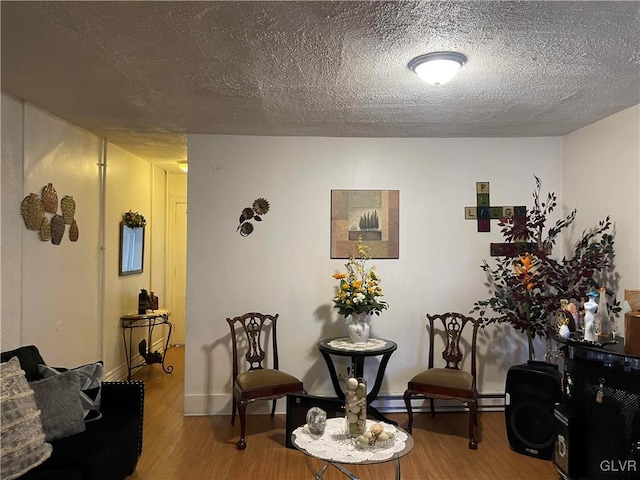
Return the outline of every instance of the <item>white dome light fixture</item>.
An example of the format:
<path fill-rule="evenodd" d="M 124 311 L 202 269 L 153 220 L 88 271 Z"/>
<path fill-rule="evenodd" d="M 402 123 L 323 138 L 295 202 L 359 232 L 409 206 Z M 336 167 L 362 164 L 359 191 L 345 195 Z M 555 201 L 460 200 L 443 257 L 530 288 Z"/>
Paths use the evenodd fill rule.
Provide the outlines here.
<path fill-rule="evenodd" d="M 461 66 L 465 64 L 467 60 L 466 56 L 457 52 L 434 52 L 415 57 L 409 62 L 408 67 L 416 73 L 421 80 L 432 85 L 441 85 L 446 83 L 454 77 Z"/>

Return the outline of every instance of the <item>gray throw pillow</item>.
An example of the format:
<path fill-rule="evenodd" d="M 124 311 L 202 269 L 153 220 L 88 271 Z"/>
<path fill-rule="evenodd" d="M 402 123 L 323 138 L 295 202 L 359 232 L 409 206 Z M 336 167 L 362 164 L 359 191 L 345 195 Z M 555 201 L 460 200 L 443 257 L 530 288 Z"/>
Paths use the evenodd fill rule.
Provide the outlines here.
<path fill-rule="evenodd" d="M 29 383 L 34 391 L 36 404 L 41 411 L 42 424 L 48 442 L 61 438 L 67 437 L 85 430 L 84 415 L 80 397 L 80 379 L 76 371 L 68 371 L 52 377 Z"/>
<path fill-rule="evenodd" d="M 84 411 L 84 421 L 88 422 L 100 419 L 102 415 L 100 411 L 103 367 L 103 361 L 82 365 L 72 369 L 60 367 L 54 367 L 43 364 L 39 364 L 37 368 L 40 378 L 48 378 L 70 370 L 75 371 L 79 375 L 81 382 L 81 388 L 80 399 L 82 403 Z"/>
<path fill-rule="evenodd" d="M 34 394 L 28 383 L 17 357 L 13 357 L 0 365 L 0 398 L 1 402 L 0 415 L 1 419 L 0 478 L 4 480 L 11 480 L 20 476 L 45 461 L 52 454 L 52 446 L 45 442 L 45 437 L 41 420 L 41 415 L 34 400 Z"/>

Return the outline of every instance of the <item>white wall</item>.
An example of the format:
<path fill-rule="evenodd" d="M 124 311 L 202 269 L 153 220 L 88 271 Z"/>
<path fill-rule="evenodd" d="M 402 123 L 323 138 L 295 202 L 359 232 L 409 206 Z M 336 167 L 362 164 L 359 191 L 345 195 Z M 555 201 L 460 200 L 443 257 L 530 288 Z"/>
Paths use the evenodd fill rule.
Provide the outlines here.
<path fill-rule="evenodd" d="M 152 176 L 152 167 L 149 163 L 134 156 L 113 145 L 109 145 L 107 159 L 106 212 L 106 226 L 105 299 L 112 299 L 104 304 L 103 334 L 105 347 L 104 358 L 111 365 L 120 365 L 125 362 L 120 317 L 125 314 L 137 313 L 138 303 L 138 294 L 142 288 L 150 290 L 151 226 L 151 192 L 150 183 Z M 120 224 L 123 214 L 130 210 L 140 212 L 147 220 L 143 265 L 143 273 L 119 277 L 119 246 Z M 136 330 L 133 344 L 135 353 L 141 332 Z"/>
<path fill-rule="evenodd" d="M 252 311 L 281 314 L 279 334 L 281 367 L 302 378 L 307 392 L 320 395 L 333 394 L 328 372 L 315 344 L 322 338 L 346 334 L 343 322 L 330 306 L 336 283 L 331 274 L 341 270 L 345 261 L 330 259 L 330 189 L 398 189 L 400 193 L 400 259 L 375 261 L 390 308 L 373 320 L 372 335 L 397 341 L 398 349 L 391 358 L 380 394 L 402 395 L 408 379 L 426 364 L 425 319 L 426 312 L 470 311 L 474 301 L 488 296 L 480 266 L 482 259 L 489 258 L 489 243 L 503 241 L 494 220 L 491 233 L 478 233 L 475 222 L 464 219 L 464 206 L 475 205 L 476 181 L 490 181 L 492 205 L 531 205 L 535 174 L 543 180 L 543 189 L 561 194 L 561 138 L 481 139 L 386 139 L 300 138 L 194 135 L 188 137 L 189 165 L 189 201 L 185 413 L 230 413 L 230 359 L 228 326 L 224 318 Z M 487 393 L 503 392 L 505 369 L 528 358 L 523 336 L 506 326 L 490 326 L 480 334 L 480 392 Z M 271 210 L 250 236 L 243 238 L 236 231 L 239 213 L 259 196 L 271 202 Z M 213 173 L 213 164 L 223 165 L 221 173 Z M 545 352 L 538 346 L 538 358 Z"/>
<path fill-rule="evenodd" d="M 611 214 L 617 224 L 616 247 L 621 290 L 640 285 L 639 114 L 638 105 L 563 138 L 479 139 L 353 139 L 256 137 L 189 135 L 189 204 L 186 414 L 230 412 L 230 351 L 226 317 L 252 310 L 281 313 L 283 327 L 280 331 L 282 367 L 303 378 L 309 393 L 332 395 L 327 370 L 314 344 L 321 338 L 345 334 L 344 325 L 330 306 L 336 282 L 330 277 L 345 261 L 329 259 L 330 189 L 400 189 L 400 259 L 376 261 L 391 308 L 373 322 L 373 335 L 395 340 L 399 346 L 390 361 L 381 394 L 400 395 L 409 377 L 425 364 L 425 312 L 469 311 L 474 301 L 487 296 L 479 264 L 489 256 L 489 243 L 502 240 L 494 222 L 491 233 L 477 233 L 474 221 L 464 220 L 464 207 L 475 203 L 475 181 L 490 181 L 492 205 L 530 205 L 534 174 L 543 179 L 543 192 L 555 191 L 565 211 L 576 206 L 579 212 L 576 231 L 592 226 L 593 220 Z M 104 277 L 100 271 L 99 217 L 101 140 L 88 132 L 2 93 L 1 341 L 3 351 L 29 342 L 39 345 L 47 362 L 69 366 L 104 358 L 108 372 L 121 372 L 124 360 L 118 317 L 135 310 L 139 288 L 153 289 L 162 298 L 166 282 L 158 265 L 166 265 L 164 196 L 182 195 L 184 190 L 162 171 L 116 147 L 108 145 Z M 37 240 L 37 233 L 25 230 L 19 207 L 24 196 L 52 182 L 60 195 L 71 194 L 76 200 L 80 239 L 75 245 L 66 238 L 59 247 Z M 480 334 L 481 393 L 502 392 L 507 368 L 526 359 L 524 338 L 509 327 L 490 326 Z M 122 213 L 130 209 L 147 214 L 154 241 L 145 247 L 145 273 L 139 276 L 117 276 L 118 228 Z M 243 239 L 235 231 L 240 210 L 262 195 L 273 207 L 252 235 Z M 604 194 L 588 191 L 597 172 L 609 187 Z M 213 173 L 213 164 L 223 165 L 221 173 Z"/>
<path fill-rule="evenodd" d="M 578 217 L 575 223 L 575 229 L 565 239 L 568 245 L 573 245 L 582 231 L 593 227 L 597 221 L 610 216 L 615 225 L 615 271 L 618 277 L 609 287 L 617 291 L 617 300 L 624 301 L 624 289 L 640 289 L 640 106 L 636 105 L 570 134 L 563 139 L 563 207 L 567 213 L 573 208 L 578 208 Z M 622 317 L 617 321 L 624 336 L 624 321 Z"/>
<path fill-rule="evenodd" d="M 124 314 L 137 311 L 137 295 L 140 288 L 154 289 L 160 297 L 164 297 L 166 233 L 166 172 L 112 145 L 107 147 L 106 220 L 103 227 L 101 215 L 102 195 L 100 164 L 103 158 L 103 141 L 94 135 L 31 105 L 2 93 L 2 271 L 1 338 L 3 351 L 27 344 L 37 345 L 46 361 L 53 365 L 72 366 L 103 359 L 107 378 L 123 378 L 125 359 L 119 318 Z M 21 200 L 31 192 L 39 194 L 47 183 L 53 183 L 60 199 L 65 195 L 72 195 L 76 203 L 76 217 L 80 232 L 78 243 L 69 242 L 67 231 L 61 245 L 40 241 L 37 232 L 26 229 L 20 213 Z M 145 268 L 142 274 L 123 277 L 118 276 L 119 224 L 123 214 L 130 209 L 142 212 L 149 222 L 145 250 Z M 104 227 L 104 245 L 100 237 Z"/>
<path fill-rule="evenodd" d="M 23 140 L 23 104 L 15 98 L 2 94 L 0 98 L 2 110 L 1 121 L 1 153 L 2 157 L 0 173 L 1 187 L 1 208 L 0 241 L 2 254 L 0 258 L 1 273 L 0 278 L 1 291 L 0 302 L 1 311 L 0 324 L 2 334 L 0 339 L 2 352 L 20 344 L 21 335 L 20 320 L 22 314 L 21 295 L 22 272 L 21 267 L 21 247 L 24 224 L 20 215 L 20 210 L 15 201 L 23 197 L 22 152 Z"/>
<path fill-rule="evenodd" d="M 2 314 L 3 326 L 20 329 L 20 343 L 33 343 L 38 345 L 44 358 L 56 365 L 78 364 L 95 360 L 100 354 L 98 312 L 98 273 L 100 252 L 98 242 L 99 219 L 97 215 L 99 199 L 98 166 L 100 140 L 87 132 L 51 116 L 45 112 L 28 104 L 24 106 L 23 115 L 16 115 L 19 109 L 5 109 L 5 103 L 10 106 L 15 100 L 3 96 L 3 120 L 11 123 L 16 129 L 10 137 L 2 137 L 12 144 L 22 141 L 23 156 L 16 157 L 15 187 L 2 201 L 21 244 L 11 245 L 20 263 L 14 285 L 10 286 L 20 303 L 20 316 L 16 318 Z M 76 218 L 80 232 L 78 242 L 69 242 L 68 228 L 60 245 L 40 241 L 37 231 L 26 230 L 20 214 L 21 199 L 32 192 L 38 194 L 47 183 L 53 183 L 61 200 L 64 195 L 72 195 L 76 203 Z M 3 177 L 3 187 L 13 181 Z M 3 231 L 3 241 L 11 233 Z M 74 348 L 59 348 L 63 344 Z M 7 347 L 3 336 L 3 350 Z"/>

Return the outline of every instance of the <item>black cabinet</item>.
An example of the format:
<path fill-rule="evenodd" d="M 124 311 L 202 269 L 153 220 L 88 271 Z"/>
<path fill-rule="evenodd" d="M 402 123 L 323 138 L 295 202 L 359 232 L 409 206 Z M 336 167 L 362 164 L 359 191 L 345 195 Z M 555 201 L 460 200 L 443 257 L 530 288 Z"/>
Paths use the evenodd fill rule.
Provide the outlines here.
<path fill-rule="evenodd" d="M 570 341 L 562 341 L 564 356 L 562 388 L 563 386 L 563 402 L 555 411 L 557 435 L 553 460 L 555 465 L 567 478 L 576 479 L 617 480 L 640 480 L 640 357 L 625 354 L 622 342 L 602 346 Z"/>

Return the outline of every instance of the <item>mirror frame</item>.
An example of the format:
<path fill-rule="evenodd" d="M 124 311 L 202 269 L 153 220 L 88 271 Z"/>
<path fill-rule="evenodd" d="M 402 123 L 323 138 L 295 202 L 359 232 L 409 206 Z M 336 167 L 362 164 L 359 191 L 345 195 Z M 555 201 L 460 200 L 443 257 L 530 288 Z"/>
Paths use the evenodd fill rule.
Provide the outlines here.
<path fill-rule="evenodd" d="M 132 228 L 125 225 L 124 222 L 120 222 L 120 241 L 119 264 L 119 275 L 122 276 L 143 273 L 144 257 L 145 233 L 145 227 Z M 131 245 L 131 241 L 133 250 L 130 254 L 131 258 L 129 262 L 125 262 L 125 257 L 129 250 L 124 247 Z"/>

